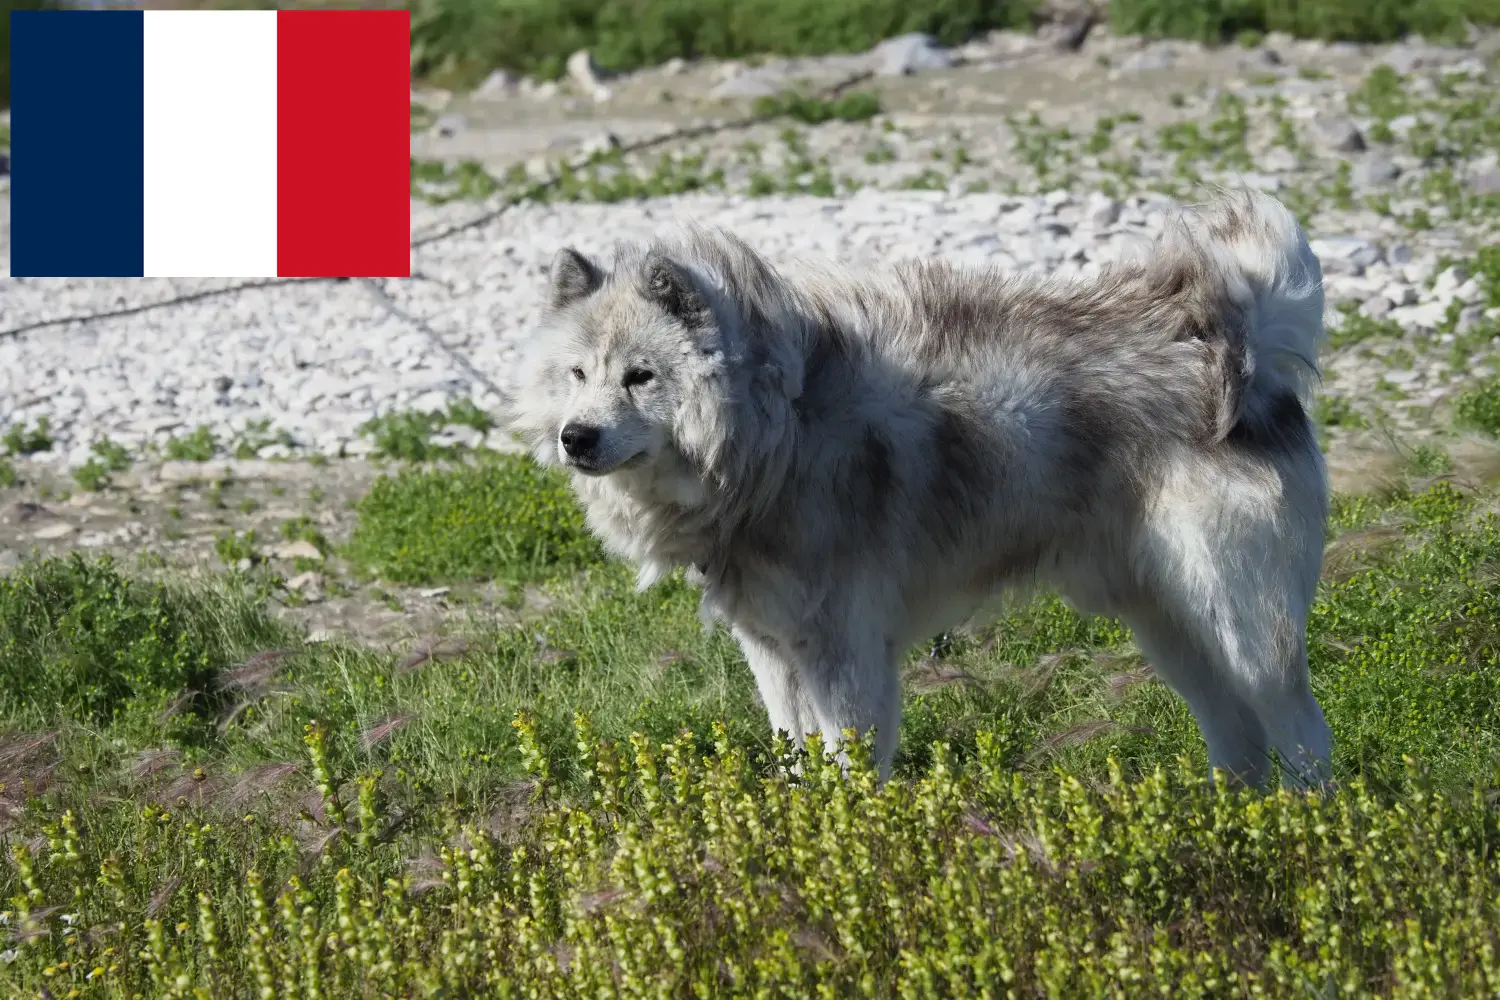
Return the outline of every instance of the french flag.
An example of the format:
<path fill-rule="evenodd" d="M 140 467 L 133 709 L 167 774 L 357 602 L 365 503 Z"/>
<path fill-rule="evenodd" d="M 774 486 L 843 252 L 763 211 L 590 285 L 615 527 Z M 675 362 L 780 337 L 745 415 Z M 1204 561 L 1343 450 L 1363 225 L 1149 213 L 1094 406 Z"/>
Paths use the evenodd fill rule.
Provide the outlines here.
<path fill-rule="evenodd" d="M 404 10 L 153 10 L 87 11 L 20 11 L 11 13 L 11 272 L 12 276 L 118 277 L 404 277 L 410 274 L 410 14 Z"/>

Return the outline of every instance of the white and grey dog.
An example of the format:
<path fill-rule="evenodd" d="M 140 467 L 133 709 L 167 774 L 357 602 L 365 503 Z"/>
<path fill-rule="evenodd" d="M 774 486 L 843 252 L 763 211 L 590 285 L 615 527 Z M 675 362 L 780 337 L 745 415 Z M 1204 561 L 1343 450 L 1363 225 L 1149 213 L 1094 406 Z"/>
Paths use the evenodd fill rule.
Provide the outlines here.
<path fill-rule="evenodd" d="M 728 622 L 752 669 L 773 726 L 794 737 L 873 728 L 882 776 L 890 774 L 901 711 L 899 661 L 911 644 L 961 622 L 1007 584 L 1055 586 L 1079 609 L 1123 618 L 1155 672 L 1186 700 L 1206 739 L 1211 763 L 1252 784 L 1267 785 L 1281 759 L 1289 782 L 1326 783 L 1331 735 L 1308 683 L 1305 630 L 1322 559 L 1328 487 L 1307 409 L 1324 309 L 1320 267 L 1294 217 L 1269 195 L 1233 191 L 1172 221 L 1147 254 L 1074 281 L 959 269 L 931 260 L 860 274 L 820 261 L 779 269 L 732 235 L 693 228 L 652 246 L 622 245 L 608 268 L 569 248 L 556 253 L 543 328 L 522 352 L 513 421 L 542 463 L 567 466 L 591 527 L 610 551 L 639 565 L 642 588 L 679 565 L 703 588 L 705 609 Z"/>

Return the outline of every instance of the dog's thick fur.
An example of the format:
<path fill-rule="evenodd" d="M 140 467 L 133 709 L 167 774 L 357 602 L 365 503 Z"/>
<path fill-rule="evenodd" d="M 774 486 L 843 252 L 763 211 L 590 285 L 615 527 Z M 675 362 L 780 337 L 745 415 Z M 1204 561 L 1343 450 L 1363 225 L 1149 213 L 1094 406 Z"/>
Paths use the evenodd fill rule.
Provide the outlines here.
<path fill-rule="evenodd" d="M 1256 192 L 1229 192 L 1171 222 L 1148 254 L 1072 281 L 908 262 L 879 273 L 855 273 L 817 261 L 778 270 L 733 235 L 694 229 L 648 247 L 623 245 L 610 268 L 566 248 L 553 261 L 548 316 L 523 353 L 512 421 L 542 463 L 568 465 L 591 527 L 613 553 L 639 564 L 642 587 L 680 565 L 703 587 L 705 608 L 729 623 L 753 671 L 773 726 L 794 736 L 874 728 L 881 775 L 890 773 L 900 717 L 899 661 L 911 643 L 961 622 L 998 589 L 1015 584 L 1053 585 L 1082 610 L 1122 617 L 1157 674 L 1187 701 L 1207 741 L 1211 764 L 1255 785 L 1270 782 L 1279 756 L 1290 782 L 1326 783 L 1331 734 L 1309 688 L 1304 631 L 1321 565 L 1327 498 L 1325 471 L 1307 409 L 1324 309 L 1320 267 L 1296 221 L 1278 201 Z"/>

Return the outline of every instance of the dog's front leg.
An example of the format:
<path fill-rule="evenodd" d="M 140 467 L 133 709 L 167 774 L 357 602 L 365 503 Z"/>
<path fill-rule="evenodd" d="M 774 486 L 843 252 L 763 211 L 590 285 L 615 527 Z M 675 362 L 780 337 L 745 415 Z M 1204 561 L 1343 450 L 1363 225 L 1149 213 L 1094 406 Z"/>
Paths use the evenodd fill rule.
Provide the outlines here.
<path fill-rule="evenodd" d="M 853 729 L 862 737 L 875 728 L 875 755 L 881 782 L 890 777 L 898 744 L 901 713 L 900 679 L 891 641 L 881 632 L 872 628 L 840 631 L 794 644 L 809 655 L 799 659 L 799 673 L 826 747 L 832 750 L 843 737 L 844 729 Z"/>
<path fill-rule="evenodd" d="M 803 747 L 808 733 L 820 730 L 820 725 L 803 688 L 799 669 L 779 640 L 736 626 L 733 633 L 755 677 L 759 694 L 768 714 L 772 733 L 784 732 L 797 748 Z"/>

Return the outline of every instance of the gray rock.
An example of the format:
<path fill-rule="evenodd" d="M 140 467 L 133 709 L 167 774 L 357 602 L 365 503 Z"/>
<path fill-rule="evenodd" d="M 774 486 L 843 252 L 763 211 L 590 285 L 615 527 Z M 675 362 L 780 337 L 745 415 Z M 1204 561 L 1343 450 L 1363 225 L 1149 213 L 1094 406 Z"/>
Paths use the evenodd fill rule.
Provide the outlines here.
<path fill-rule="evenodd" d="M 611 131 L 605 131 L 597 135 L 585 140 L 581 147 L 581 152 L 586 156 L 602 155 L 622 148 L 622 143 L 618 135 Z"/>
<path fill-rule="evenodd" d="M 1167 49 L 1158 47 L 1150 47 L 1129 55 L 1120 63 L 1119 68 L 1126 71 L 1150 71 L 1171 69 L 1176 64 L 1176 58 L 1173 52 Z"/>
<path fill-rule="evenodd" d="M 1382 255 L 1380 249 L 1369 241 L 1359 237 L 1349 236 L 1332 236 L 1313 240 L 1310 245 L 1324 270 L 1331 273 L 1355 275 L 1362 274 L 1364 269 L 1380 261 Z"/>
<path fill-rule="evenodd" d="M 1484 196 L 1500 194 L 1500 168 L 1491 167 L 1469 174 L 1468 185 L 1471 193 L 1476 196 Z"/>
<path fill-rule="evenodd" d="M 874 47 L 869 55 L 876 75 L 890 77 L 906 75 L 922 71 L 947 68 L 953 65 L 952 53 L 940 46 L 932 36 L 921 33 L 912 33 L 885 40 Z"/>
<path fill-rule="evenodd" d="M 1360 313 L 1370 318 L 1379 319 L 1391 312 L 1395 304 L 1387 297 L 1383 295 L 1377 295 L 1363 302 L 1360 308 Z"/>
<path fill-rule="evenodd" d="M 1413 259 L 1413 254 L 1409 245 L 1403 242 L 1393 244 L 1387 249 L 1386 256 L 1387 262 L 1395 266 L 1403 266 L 1409 264 Z"/>
<path fill-rule="evenodd" d="M 500 100 L 509 98 L 515 95 L 520 88 L 520 80 L 512 73 L 503 69 L 497 69 L 490 74 L 474 92 L 474 97 L 483 100 Z"/>
<path fill-rule="evenodd" d="M 605 74 L 594 60 L 590 51 L 584 48 L 575 52 L 567 60 L 566 69 L 569 79 L 573 81 L 584 94 L 592 94 L 603 85 Z"/>
<path fill-rule="evenodd" d="M 452 137 L 465 129 L 467 125 L 467 119 L 461 114 L 446 114 L 439 117 L 433 125 L 433 132 L 442 137 Z"/>
<path fill-rule="evenodd" d="M 1349 118 L 1318 115 L 1312 123 L 1313 133 L 1319 145 L 1326 151 L 1339 152 L 1356 152 L 1364 150 L 1366 146 L 1363 135 Z"/>
<path fill-rule="evenodd" d="M 773 96 L 782 90 L 784 81 L 778 76 L 767 72 L 758 71 L 741 73 L 724 80 L 709 90 L 709 97 L 716 99 L 750 99 Z"/>
<path fill-rule="evenodd" d="M 1372 154 L 1356 162 L 1351 171 L 1351 179 L 1356 186 L 1366 188 L 1385 186 L 1395 181 L 1401 174 L 1400 168 L 1388 159 L 1382 156 Z"/>

